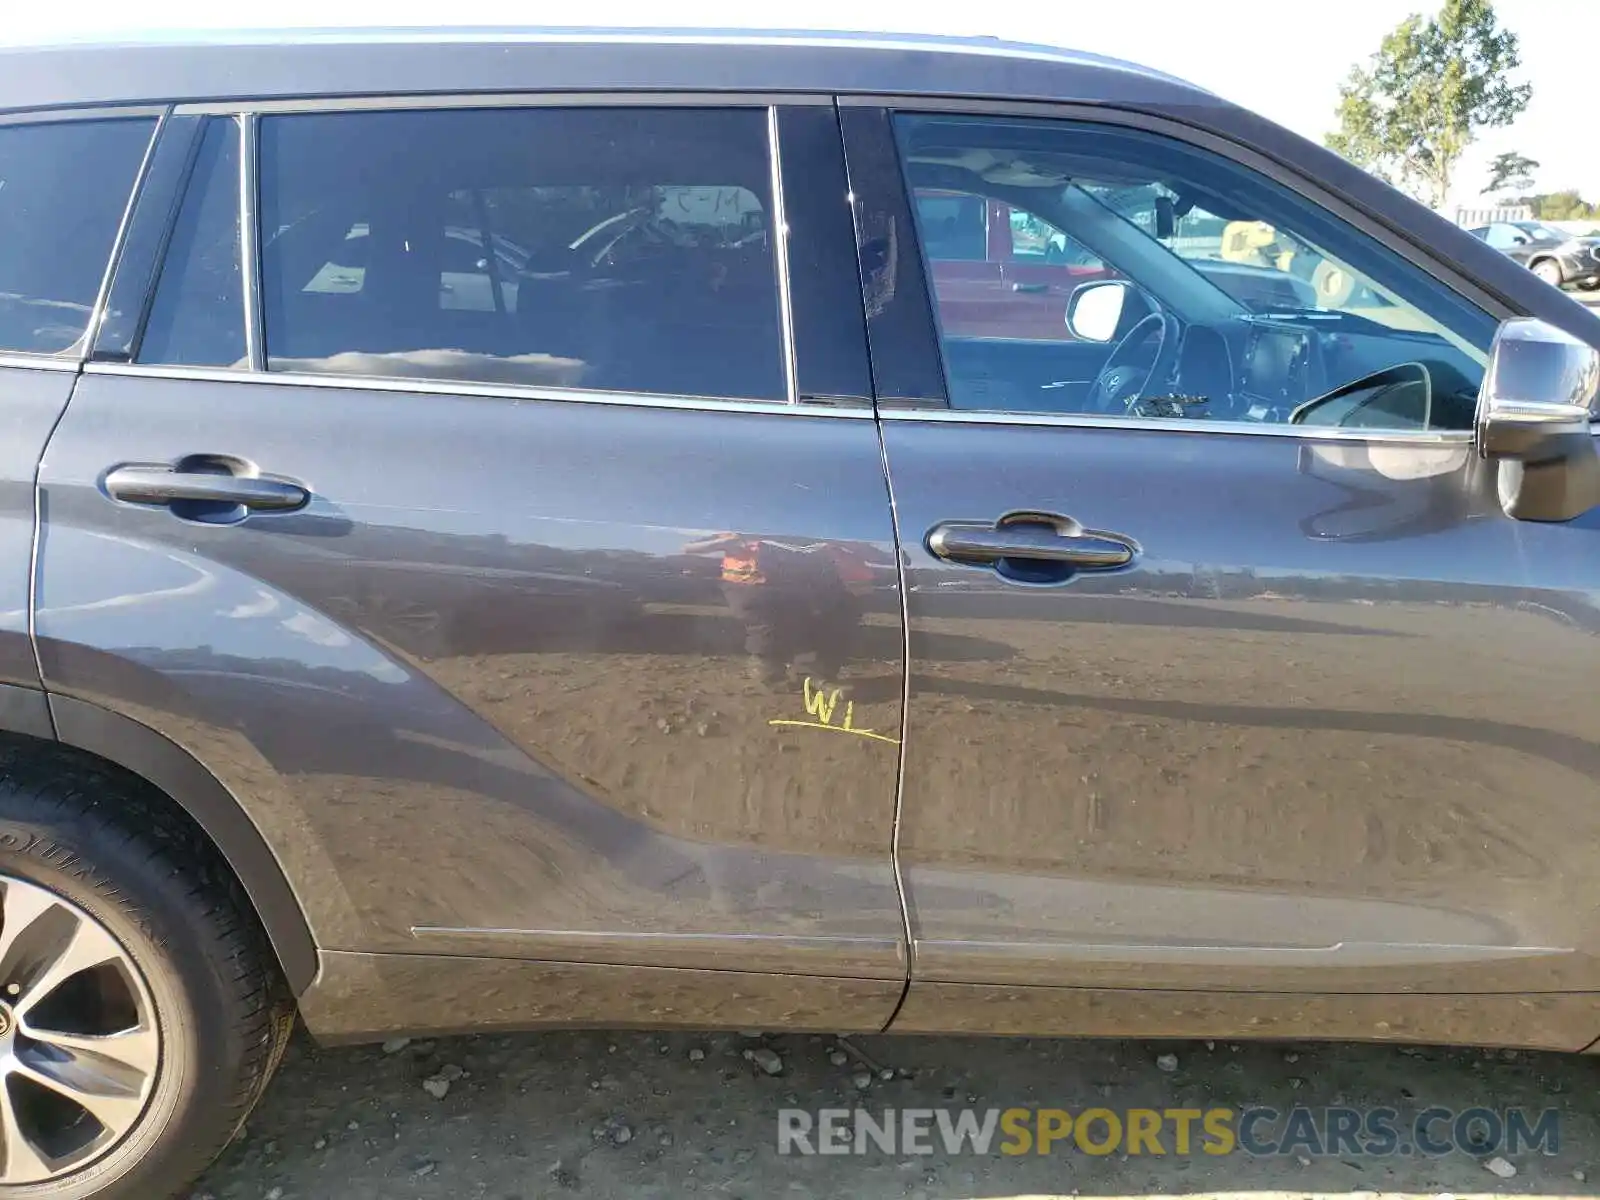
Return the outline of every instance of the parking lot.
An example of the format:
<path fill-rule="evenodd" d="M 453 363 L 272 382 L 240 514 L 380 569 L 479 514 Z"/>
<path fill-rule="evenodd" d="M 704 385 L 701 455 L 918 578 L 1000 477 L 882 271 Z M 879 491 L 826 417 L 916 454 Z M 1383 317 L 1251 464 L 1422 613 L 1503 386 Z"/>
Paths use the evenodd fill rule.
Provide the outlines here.
<path fill-rule="evenodd" d="M 1595 1080 L 1600 1061 L 1573 1056 L 1363 1045 L 879 1038 L 706 1036 L 597 1033 L 464 1038 L 323 1051 L 300 1040 L 250 1127 L 194 1194 L 219 1200 L 527 1200 L 556 1196 L 803 1198 L 966 1200 L 1008 1197 L 1258 1194 L 1593 1195 L 1600 1168 Z M 1057 1145 L 1049 1155 L 963 1154 L 778 1155 L 778 1110 L 854 1107 L 869 1108 L 1103 1108 L 1393 1107 L 1403 1123 L 1425 1107 L 1558 1110 L 1559 1146 L 1504 1156 L 1495 1173 L 1471 1153 L 1421 1156 L 1178 1154 L 1169 1138 L 1164 1156 L 1091 1155 Z"/>

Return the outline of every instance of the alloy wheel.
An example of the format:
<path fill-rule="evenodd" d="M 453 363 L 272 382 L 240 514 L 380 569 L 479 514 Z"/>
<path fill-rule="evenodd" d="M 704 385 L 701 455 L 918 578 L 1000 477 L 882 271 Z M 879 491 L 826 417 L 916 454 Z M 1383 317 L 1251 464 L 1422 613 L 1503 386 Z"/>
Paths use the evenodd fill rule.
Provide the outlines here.
<path fill-rule="evenodd" d="M 44 1182 L 83 1168 L 122 1142 L 140 1120 L 157 1077 L 161 1059 L 161 1037 L 147 985 L 125 948 L 100 922 L 61 896 L 33 883 L 0 874 L 0 1122 L 0 1186 Z"/>

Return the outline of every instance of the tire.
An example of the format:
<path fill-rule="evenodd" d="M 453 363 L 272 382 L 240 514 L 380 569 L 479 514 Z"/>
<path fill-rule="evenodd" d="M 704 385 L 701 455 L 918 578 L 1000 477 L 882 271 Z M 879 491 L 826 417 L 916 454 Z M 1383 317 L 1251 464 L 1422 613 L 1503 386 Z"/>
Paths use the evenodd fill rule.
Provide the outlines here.
<path fill-rule="evenodd" d="M 1578 281 L 1576 286 L 1583 291 L 1593 291 L 1600 288 L 1600 278 L 1591 277 Z"/>
<path fill-rule="evenodd" d="M 4 1072 L 59 1031 L 107 1033 L 84 1024 L 91 1018 L 130 1030 L 114 1036 L 143 1038 L 137 1055 L 121 1047 L 117 1053 L 154 1064 L 89 1077 L 97 1088 L 115 1092 L 120 1105 L 109 1125 L 89 1116 L 89 1107 L 51 1099 L 25 1074 L 0 1073 L 1 1196 L 6 1200 L 161 1200 L 181 1195 L 235 1136 L 279 1063 L 293 1027 L 293 1005 L 263 934 L 229 869 L 202 835 L 147 785 L 74 753 L 16 747 L 0 750 L 0 1034 Z M 62 975 L 95 953 L 61 954 L 64 965 L 31 975 L 42 947 L 64 942 L 120 949 L 122 956 L 109 965 Z M 61 1158 L 10 1158 L 26 1115 L 39 1138 L 22 1137 L 32 1145 L 68 1146 Z M 104 1102 L 86 1085 L 80 1092 L 97 1108 Z M 70 981 L 58 987 L 49 982 L 52 972 Z"/>
<path fill-rule="evenodd" d="M 1552 286 L 1559 288 L 1563 283 L 1561 266 L 1555 259 L 1542 259 L 1532 264 L 1530 269 L 1539 278 Z"/>

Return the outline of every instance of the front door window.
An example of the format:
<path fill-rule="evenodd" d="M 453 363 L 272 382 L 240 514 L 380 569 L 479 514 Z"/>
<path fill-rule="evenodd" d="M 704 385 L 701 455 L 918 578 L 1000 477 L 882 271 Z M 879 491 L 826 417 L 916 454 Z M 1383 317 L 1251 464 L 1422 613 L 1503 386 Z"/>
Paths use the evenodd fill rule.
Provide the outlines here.
<path fill-rule="evenodd" d="M 1216 155 L 1158 135 L 1080 122 L 903 114 L 895 120 L 902 158 L 916 205 L 937 313 L 952 408 L 1410 430 L 1468 429 L 1495 322 L 1424 271 L 1282 184 Z M 1015 278 L 1001 277 L 1003 304 L 989 306 L 982 330 L 964 319 L 964 276 L 947 265 L 950 219 L 931 212 L 933 187 L 943 194 L 1006 206 Z M 1126 299 L 1109 337 L 1072 320 L 1079 291 L 1112 278 L 1122 280 Z"/>

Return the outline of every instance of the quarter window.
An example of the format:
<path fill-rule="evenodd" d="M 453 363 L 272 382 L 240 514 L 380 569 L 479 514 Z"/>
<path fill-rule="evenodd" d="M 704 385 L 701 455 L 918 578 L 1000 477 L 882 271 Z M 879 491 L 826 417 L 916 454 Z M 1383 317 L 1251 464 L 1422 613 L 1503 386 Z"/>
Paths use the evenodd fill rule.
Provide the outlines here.
<path fill-rule="evenodd" d="M 240 250 L 239 159 L 239 126 L 232 118 L 212 118 L 207 125 L 165 259 L 138 357 L 142 363 L 247 367 Z"/>
<path fill-rule="evenodd" d="M 268 116 L 261 123 L 262 286 L 268 367 L 273 370 L 500 382 L 603 390 L 782 401 L 786 396 L 765 110 L 612 108 L 608 106 Z"/>
<path fill-rule="evenodd" d="M 131 118 L 0 127 L 0 351 L 59 353 L 73 349 L 88 326 L 119 225 L 156 122 L 151 119 Z"/>
<path fill-rule="evenodd" d="M 1468 429 L 1495 322 L 1422 270 L 1297 193 L 1230 160 L 1158 135 L 1083 122 L 906 115 L 895 119 L 902 162 L 914 194 L 926 268 L 936 303 L 950 406 L 955 408 L 1396 429 Z M 943 264 L 945 232 L 930 225 L 929 193 L 977 196 L 1011 215 L 1010 268 L 978 322 L 971 274 Z"/>

